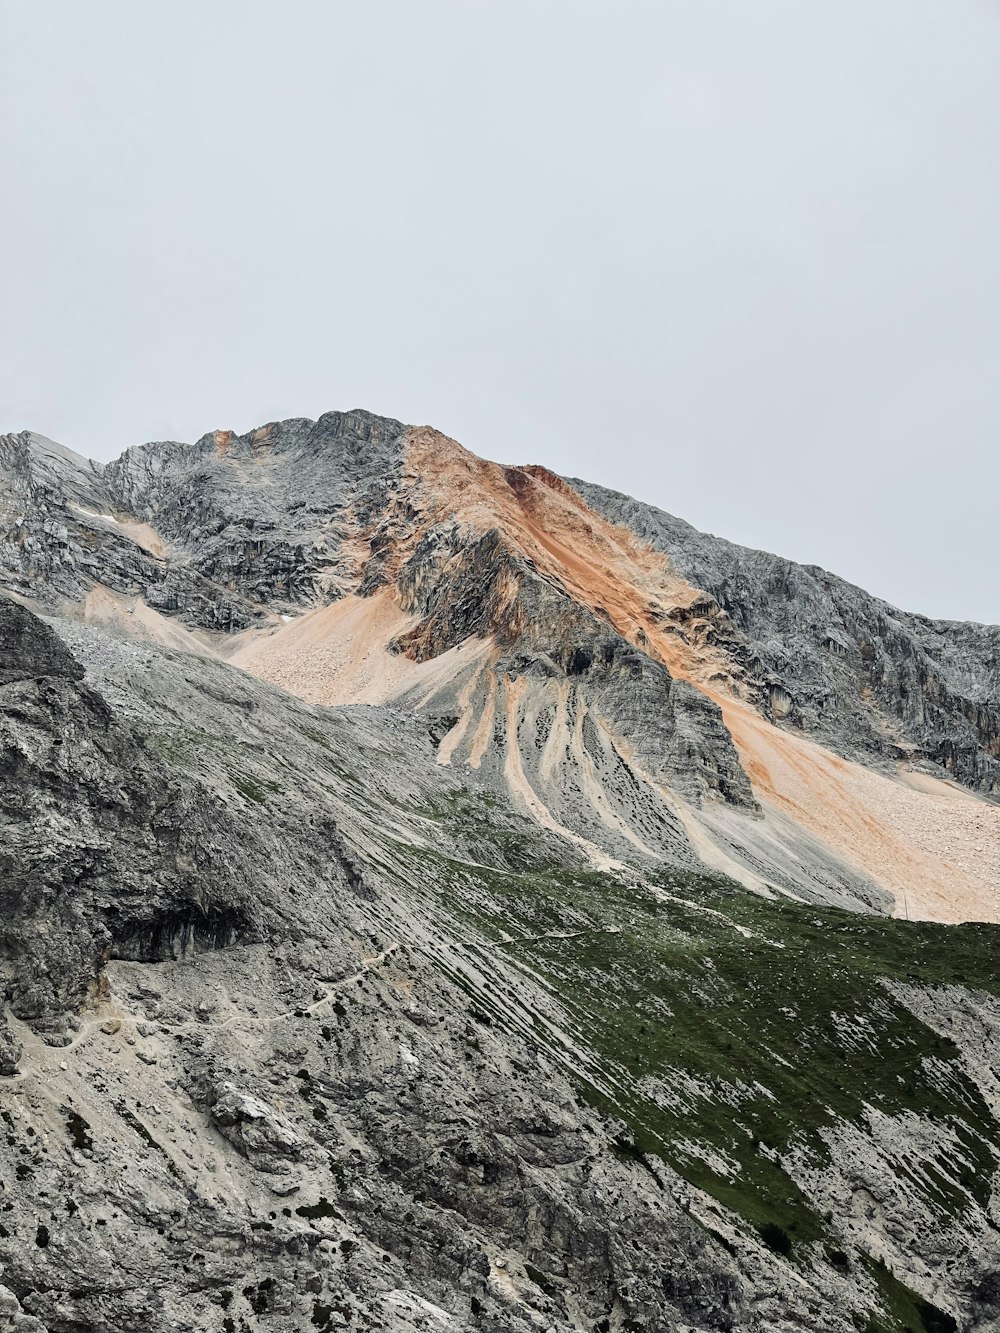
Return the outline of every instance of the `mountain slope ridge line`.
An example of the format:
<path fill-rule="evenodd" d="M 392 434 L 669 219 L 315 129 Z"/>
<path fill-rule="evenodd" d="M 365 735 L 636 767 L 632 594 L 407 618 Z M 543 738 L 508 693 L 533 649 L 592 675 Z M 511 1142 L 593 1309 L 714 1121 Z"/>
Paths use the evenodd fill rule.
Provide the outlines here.
<path fill-rule="evenodd" d="M 992 1333 L 1000 1322 L 995 1256 L 1000 1174 L 998 927 L 887 919 L 889 915 L 989 915 L 998 808 L 991 800 L 995 667 L 988 635 L 914 622 L 826 576 L 692 534 L 633 502 L 579 492 L 543 469 L 490 465 L 434 433 L 355 411 L 134 450 L 100 470 L 25 436 L 0 438 L 0 1072 L 3 1094 L 0 1320 L 32 1333 L 117 1329 L 124 1333 L 289 1333 L 337 1327 L 419 1333 L 429 1320 L 454 1333 L 797 1333 Z M 139 523 L 163 536 L 162 558 L 134 539 Z"/>
<path fill-rule="evenodd" d="M 193 445 L 140 445 L 101 469 L 35 437 L 6 437 L 2 457 L 15 490 L 54 501 L 68 532 L 53 568 L 70 612 L 201 652 L 189 634 L 235 664 L 317 703 L 397 705 L 455 719 L 442 736 L 439 761 L 495 784 L 536 818 L 541 811 L 579 845 L 600 845 L 596 863 L 707 855 L 756 890 L 825 895 L 946 920 L 998 917 L 997 866 L 970 849 L 997 843 L 997 812 L 990 804 L 944 811 L 933 788 L 918 807 L 893 774 L 916 761 L 991 793 L 997 786 L 1000 712 L 993 707 L 1000 667 L 989 662 L 986 697 L 958 696 L 885 619 L 885 605 L 868 598 L 889 648 L 879 656 L 861 641 L 855 665 L 848 621 L 817 625 L 803 695 L 795 658 L 774 651 L 782 633 L 803 641 L 787 587 L 826 578 L 836 600 L 849 584 L 708 538 L 638 503 L 537 467 L 490 464 L 430 427 L 410 428 L 360 411 L 271 423 L 242 436 L 217 431 Z M 52 539 L 25 537 L 23 518 L 7 547 L 10 591 Z M 512 710 L 497 707 L 492 679 L 506 694 L 517 683 L 519 765 L 505 762 Z M 827 699 L 848 699 L 854 691 L 861 725 L 827 723 Z M 756 591 L 745 569 L 767 560 L 783 581 Z M 559 736 L 571 700 L 578 731 L 566 747 Z M 925 758 L 906 728 L 935 737 Z M 992 643 L 973 627 L 958 627 L 978 647 Z M 776 618 L 765 639 L 752 632 L 768 615 Z M 953 649 L 946 663 L 953 679 L 962 659 Z M 726 573 L 720 552 L 743 573 Z"/>

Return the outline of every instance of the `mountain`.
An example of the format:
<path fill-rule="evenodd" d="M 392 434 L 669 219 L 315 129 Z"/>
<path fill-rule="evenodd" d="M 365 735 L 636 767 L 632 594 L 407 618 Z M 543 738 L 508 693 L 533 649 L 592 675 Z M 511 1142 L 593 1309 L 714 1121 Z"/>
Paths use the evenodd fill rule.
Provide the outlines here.
<path fill-rule="evenodd" d="M 1000 1023 L 1000 630 L 904 614 L 829 574 L 707 536 L 645 504 L 542 468 L 492 465 L 438 433 L 356 411 L 132 448 L 103 468 L 29 432 L 0 438 L 0 857 L 0 964 L 8 1013 L 1 1024 L 0 1314 L 20 1330 L 301 1329 L 584 1330 L 999 1329 Z"/>

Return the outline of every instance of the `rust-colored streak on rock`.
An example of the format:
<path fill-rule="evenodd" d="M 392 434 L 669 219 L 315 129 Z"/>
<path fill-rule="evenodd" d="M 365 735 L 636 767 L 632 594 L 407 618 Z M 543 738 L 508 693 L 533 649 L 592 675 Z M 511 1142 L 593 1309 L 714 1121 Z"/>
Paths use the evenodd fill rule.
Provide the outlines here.
<path fill-rule="evenodd" d="M 842 760 L 819 745 L 774 725 L 748 703 L 753 683 L 745 681 L 740 665 L 715 640 L 721 615 L 710 597 L 679 578 L 666 558 L 589 508 L 577 493 L 544 468 L 500 466 L 478 458 L 441 433 L 423 427 L 409 432 L 407 453 L 410 472 L 430 523 L 452 518 L 480 532 L 498 528 L 514 550 L 533 562 L 542 574 L 559 582 L 574 599 L 609 621 L 620 634 L 719 704 L 755 793 L 764 805 L 787 817 L 896 895 L 900 910 L 936 920 L 997 919 L 1000 912 L 993 868 L 939 851 L 942 836 L 956 814 L 942 798 L 926 800 L 894 778 Z M 989 825 L 1000 847 L 1000 812 L 979 802 L 963 816 L 977 831 Z"/>
<path fill-rule="evenodd" d="M 962 789 L 949 790 L 944 782 L 927 777 L 917 784 L 846 761 L 806 738 L 778 728 L 740 701 L 718 696 L 724 719 L 759 799 L 820 839 L 836 854 L 866 872 L 897 898 L 896 914 L 946 922 L 999 919 L 1000 910 L 1000 809 Z"/>
<path fill-rule="evenodd" d="M 692 609 L 707 606 L 706 596 L 677 576 L 667 560 L 627 531 L 598 516 L 566 483 L 544 468 L 502 466 L 481 460 L 441 433 L 426 427 L 409 432 L 407 451 L 409 470 L 434 522 L 452 517 L 481 532 L 497 527 L 516 551 L 531 560 L 543 574 L 558 581 L 575 600 L 609 621 L 620 634 L 666 665 L 673 676 L 701 685 L 714 681 L 735 692 L 739 691 L 740 667 L 714 645 L 711 621 Z"/>

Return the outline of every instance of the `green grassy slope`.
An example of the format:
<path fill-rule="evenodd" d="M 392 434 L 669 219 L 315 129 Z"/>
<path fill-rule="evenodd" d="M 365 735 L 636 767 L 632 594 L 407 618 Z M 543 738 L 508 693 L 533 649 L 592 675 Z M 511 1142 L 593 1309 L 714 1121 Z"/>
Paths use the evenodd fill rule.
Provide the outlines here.
<path fill-rule="evenodd" d="M 1000 1158 L 1000 1129 L 950 1039 L 930 1029 L 895 997 L 886 982 L 932 987 L 951 983 L 1000 994 L 997 964 L 1000 928 L 983 925 L 952 927 L 895 920 L 760 898 L 718 877 L 670 873 L 659 884 L 557 867 L 489 870 L 423 850 L 427 882 L 443 886 L 443 904 L 459 921 L 485 935 L 506 958 L 547 981 L 573 1023 L 574 1035 L 594 1052 L 594 1069 L 576 1068 L 581 1091 L 597 1106 L 628 1126 L 617 1146 L 655 1171 L 657 1157 L 719 1202 L 791 1263 L 863 1264 L 881 1299 L 862 1328 L 936 1333 L 954 1327 L 952 1319 L 921 1300 L 871 1257 L 844 1254 L 832 1221 L 795 1184 L 781 1163 L 793 1149 L 821 1166 L 829 1152 L 823 1131 L 845 1121 L 863 1125 L 867 1107 L 891 1116 L 909 1112 L 940 1123 L 957 1150 L 913 1161 L 910 1182 L 928 1215 L 944 1224 L 975 1205 L 985 1207 Z M 466 822 L 472 811 L 461 803 L 440 817 L 444 826 Z M 510 843 L 497 847 L 497 860 L 516 866 L 520 848 Z"/>

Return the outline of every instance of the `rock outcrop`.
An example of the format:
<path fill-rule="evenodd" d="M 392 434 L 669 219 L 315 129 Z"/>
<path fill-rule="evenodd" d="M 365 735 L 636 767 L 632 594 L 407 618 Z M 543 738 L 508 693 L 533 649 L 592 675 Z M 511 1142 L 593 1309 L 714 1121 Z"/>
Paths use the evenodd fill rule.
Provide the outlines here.
<path fill-rule="evenodd" d="M 748 675 L 761 681 L 763 708 L 780 725 L 799 728 L 839 752 L 865 760 L 903 759 L 928 761 L 972 788 L 1000 795 L 1000 627 L 934 620 L 898 610 L 816 566 L 805 566 L 695 531 L 689 524 L 622 494 L 574 479 L 572 483 L 589 505 L 615 523 L 623 524 L 664 554 L 685 577 L 711 595 L 741 633 L 735 645 Z"/>
<path fill-rule="evenodd" d="M 773 903 L 684 871 L 644 882 L 625 872 L 594 874 L 580 850 L 439 762 L 427 719 L 397 708 L 310 707 L 219 662 L 151 646 L 73 621 L 38 622 L 18 606 L 7 612 L 19 679 L 0 689 L 4 726 L 25 743 L 23 689 L 76 691 L 64 735 L 77 780 L 57 793 L 74 824 L 46 825 L 48 860 L 7 891 L 23 930 L 3 939 L 10 1034 L 21 1049 L 4 1085 L 2 1278 L 24 1317 L 53 1333 L 82 1327 L 124 1330 L 337 1327 L 590 1330 L 599 1326 L 787 1331 L 804 1326 L 844 1333 L 870 1316 L 884 1327 L 939 1329 L 987 1316 L 995 1173 L 1000 1151 L 987 1033 L 996 1003 L 977 991 L 988 969 L 989 938 L 968 935 L 948 964 L 945 927 L 920 927 L 897 964 L 890 922 Z M 253 928 L 188 950 L 151 925 L 185 904 L 191 880 L 143 794 L 165 785 L 187 803 L 185 855 L 203 892 L 254 904 Z M 107 843 L 101 892 L 88 895 L 74 826 L 101 814 Z M 20 804 L 36 813 L 54 796 L 47 762 L 20 769 Z M 904 1169 L 907 1135 L 919 1157 L 905 1190 L 887 1192 Z M 934 1220 L 942 1198 L 966 1211 L 944 1231 Z M 69 1046 L 49 1045 L 67 1009 Z M 767 1109 L 786 1105 L 798 1087 L 792 1123 Z M 844 1206 L 861 1184 L 875 1204 Z M 45 942 L 45 985 L 30 941 Z M 805 975 L 795 963 L 806 941 L 812 958 Z M 61 950 L 85 941 L 66 966 Z M 870 980 L 884 971 L 892 996 Z"/>
<path fill-rule="evenodd" d="M 169 776 L 130 729 L 117 721 L 103 698 L 83 682 L 84 669 L 47 625 L 15 602 L 0 599 L 0 963 L 12 1012 L 56 1040 L 67 1040 L 66 1024 L 86 995 L 100 990 L 103 964 L 113 956 L 155 961 L 253 936 L 258 907 L 249 891 L 250 846 L 211 791 Z M 10 1042 L 5 1040 L 4 1064 L 13 1064 Z"/>
<path fill-rule="evenodd" d="M 472 773 L 598 863 L 708 864 L 761 892 L 955 918 L 999 915 L 989 868 L 977 869 L 969 852 L 991 826 L 989 814 L 970 810 L 949 822 L 944 786 L 930 790 L 924 816 L 902 809 L 895 767 L 915 766 L 989 796 L 999 771 L 998 630 L 939 624 L 905 615 L 824 574 L 706 537 L 649 507 L 535 467 L 502 467 L 478 459 L 439 433 L 356 411 L 267 424 L 242 436 L 216 430 L 192 445 L 160 443 L 135 447 L 102 469 L 30 433 L 0 441 L 5 497 L 0 506 L 0 581 L 20 598 L 176 648 L 227 658 L 319 703 L 395 702 L 438 719 L 441 761 Z M 872 822 L 871 767 L 883 775 L 873 805 L 887 814 Z M 962 833 L 956 852 L 941 855 L 949 825 Z M 825 813 L 833 773 L 833 822 Z M 835 771 L 834 755 L 859 765 Z"/>
<path fill-rule="evenodd" d="M 4 1208 L 0 1248 L 13 1317 L 27 1328 L 217 1329 L 229 1318 L 245 1329 L 360 1326 L 420 1329 L 430 1317 L 450 1328 L 575 1328 L 640 1304 L 657 1318 L 723 1328 L 733 1311 L 748 1310 L 746 1288 L 730 1256 L 637 1169 L 609 1154 L 606 1130 L 553 1063 L 541 1088 L 526 1074 L 542 1057 L 531 1022 L 556 1022 L 558 1006 L 535 984 L 497 957 L 488 1005 L 506 996 L 511 1028 L 493 1032 L 466 989 L 480 962 L 443 909 L 441 872 L 417 869 L 426 816 L 410 813 L 414 799 L 446 809 L 455 790 L 425 731 L 390 715 L 324 716 L 218 665 L 163 655 L 68 624 L 72 648 L 90 661 L 89 679 L 48 627 L 14 604 L 5 608 L 25 686 L 52 690 L 54 662 L 82 695 L 52 713 L 83 785 L 71 807 L 69 786 L 58 789 L 66 823 L 47 826 L 47 867 L 30 861 L 4 891 L 6 995 L 23 1049 L 3 1091 L 7 1146 L 0 1145 Z M 256 909 L 260 944 L 247 929 L 186 949 L 156 923 L 180 910 L 190 878 L 217 901 L 236 870 Z M 156 816 L 159 753 L 170 753 L 174 793 L 197 791 L 211 821 L 190 806 L 181 856 Z M 497 835 L 524 839 L 524 821 L 500 812 L 452 843 L 455 854 L 504 860 Z M 80 877 L 79 824 L 100 819 L 106 838 L 99 894 Z M 19 769 L 19 800 L 36 818 L 53 780 L 47 764 Z M 5 727 L 23 728 L 24 700 L 7 684 L 0 703 Z M 607 1237 L 636 1230 L 651 1236 L 645 1255 Z M 661 1287 L 661 1255 L 684 1277 L 669 1293 Z M 69 1015 L 72 1043 L 52 1049 L 53 1025 Z M 560 849 L 558 839 L 517 855 L 535 859 Z M 376 774 L 383 793 L 371 803 L 358 800 Z"/>
<path fill-rule="evenodd" d="M 1 441 L 0 579 L 16 599 L 0 602 L 0 1323 L 30 1333 L 395 1329 L 773 1333 L 995 1329 L 1000 1117 L 995 927 L 888 920 L 894 886 L 945 915 L 926 884 L 938 884 L 953 917 L 990 916 L 988 880 L 973 861 L 919 860 L 921 834 L 886 833 L 914 804 L 945 802 L 989 862 L 994 805 L 957 785 L 924 791 L 931 765 L 989 794 L 997 681 L 996 632 L 905 618 L 828 577 L 697 537 L 667 518 L 544 471 L 486 464 L 437 434 L 354 412 L 142 448 L 101 469 L 29 434 Z M 906 786 L 891 767 L 903 754 L 926 765 Z"/>
<path fill-rule="evenodd" d="M 317 421 L 291 420 L 264 426 L 243 436 L 217 430 L 190 446 L 162 443 L 130 449 L 104 470 L 104 479 L 114 503 L 151 525 L 187 558 L 198 575 L 240 599 L 247 609 L 296 610 L 334 596 L 364 579 L 364 568 L 353 555 L 352 544 L 382 517 L 399 482 L 404 425 L 364 412 L 328 413 Z M 165 598 L 155 604 L 166 612 L 181 609 Z"/>

